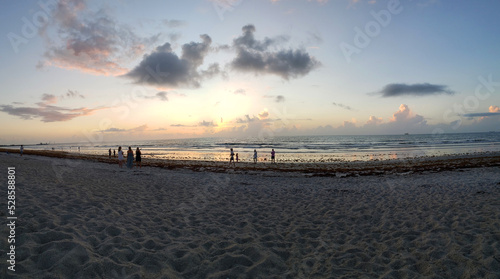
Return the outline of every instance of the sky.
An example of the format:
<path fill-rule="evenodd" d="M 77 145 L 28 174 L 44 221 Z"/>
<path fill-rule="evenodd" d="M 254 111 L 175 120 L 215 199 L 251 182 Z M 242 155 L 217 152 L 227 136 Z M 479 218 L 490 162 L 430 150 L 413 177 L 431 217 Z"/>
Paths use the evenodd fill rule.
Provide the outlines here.
<path fill-rule="evenodd" d="M 206 137 L 268 137 L 286 135 L 331 135 L 426 134 L 500 131 L 500 16 L 500 0 L 255 0 L 143 1 L 114 0 L 106 1 L 80 0 L 72 1 L 40 0 L 36 1 L 2 1 L 0 12 L 0 79 L 1 89 L 0 110 L 0 144 L 24 144 L 42 142 L 91 142 Z"/>

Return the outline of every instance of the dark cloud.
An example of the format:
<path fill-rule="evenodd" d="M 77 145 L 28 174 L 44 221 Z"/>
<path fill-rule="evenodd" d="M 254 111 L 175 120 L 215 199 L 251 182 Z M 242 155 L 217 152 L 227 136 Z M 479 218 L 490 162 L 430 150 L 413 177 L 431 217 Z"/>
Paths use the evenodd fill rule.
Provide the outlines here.
<path fill-rule="evenodd" d="M 275 100 L 273 101 L 279 103 L 281 102 L 285 102 L 285 97 L 281 95 L 267 95 L 263 97 L 266 98 L 271 98 Z"/>
<path fill-rule="evenodd" d="M 68 90 L 65 94 L 60 97 L 65 98 L 79 98 L 84 99 L 85 97 L 85 96 L 81 94 L 76 91 L 72 90 Z"/>
<path fill-rule="evenodd" d="M 166 86 L 195 88 L 200 87 L 201 81 L 205 78 L 209 78 L 220 73 L 220 69 L 218 64 L 212 64 L 205 70 L 198 70 L 198 67 L 202 65 L 204 58 L 210 50 L 210 46 L 212 41 L 208 35 L 201 35 L 202 42 L 199 43 L 193 42 L 183 45 L 181 57 L 174 53 L 169 42 L 156 48 L 156 50 L 149 54 L 144 56 L 143 61 L 131 71 L 124 76 L 134 80 L 138 83 L 147 84 L 155 86 Z"/>
<path fill-rule="evenodd" d="M 47 48 L 44 54 L 46 61 L 39 63 L 39 66 L 50 65 L 67 69 L 75 69 L 85 72 L 101 75 L 116 75 L 123 74 L 127 69 L 122 65 L 145 52 L 146 46 L 153 44 L 158 39 L 157 35 L 147 38 L 141 38 L 134 33 L 131 28 L 118 22 L 103 9 L 94 11 L 87 9 L 86 1 L 80 0 L 78 1 L 59 1 L 54 7 L 48 24 L 40 29 L 40 34 L 45 41 Z"/>
<path fill-rule="evenodd" d="M 277 97 L 276 95 L 275 102 L 279 102 L 277 103 L 282 102 L 286 101 L 285 100 L 285 97 L 281 95 L 278 95 Z"/>
<path fill-rule="evenodd" d="M 349 106 L 339 103 L 332 102 L 334 103 L 331 103 L 335 106 L 351 111 L 354 111 L 352 110 L 354 109 Z"/>
<path fill-rule="evenodd" d="M 470 118 L 477 117 L 483 117 L 496 116 L 500 116 L 500 112 L 487 112 L 483 113 L 475 113 L 465 114 L 462 116 L 467 117 L 472 117 Z"/>
<path fill-rule="evenodd" d="M 436 95 L 445 94 L 452 95 L 456 93 L 444 85 L 439 85 L 426 83 L 418 84 L 410 84 L 394 83 L 386 85 L 381 91 L 377 92 L 384 97 L 407 96 L 405 95 L 420 96 Z"/>
<path fill-rule="evenodd" d="M 265 38 L 259 41 L 255 39 L 254 34 L 256 30 L 254 25 L 247 25 L 242 28 L 243 35 L 233 40 L 233 45 L 238 55 L 232 61 L 230 65 L 235 70 L 245 72 L 252 72 L 256 74 L 275 74 L 287 80 L 291 78 L 295 78 L 306 75 L 312 70 L 320 65 L 320 62 L 303 50 L 297 49 L 296 50 L 290 49 L 271 50 L 270 46 L 278 45 L 287 41 L 287 37 Z"/>

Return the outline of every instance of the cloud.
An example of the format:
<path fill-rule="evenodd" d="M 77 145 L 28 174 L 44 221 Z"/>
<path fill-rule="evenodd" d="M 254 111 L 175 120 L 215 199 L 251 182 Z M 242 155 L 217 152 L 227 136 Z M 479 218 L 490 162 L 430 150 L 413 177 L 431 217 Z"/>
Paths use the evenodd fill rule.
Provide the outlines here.
<path fill-rule="evenodd" d="M 277 97 L 276 95 L 275 102 L 279 103 L 281 102 L 285 102 L 285 97 L 281 95 L 278 95 Z"/>
<path fill-rule="evenodd" d="M 243 89 L 238 89 L 233 92 L 235 94 L 246 95 L 246 91 Z"/>
<path fill-rule="evenodd" d="M 114 128 L 110 128 L 108 129 L 99 131 L 102 132 L 109 133 L 124 132 L 128 130 L 124 129 Z"/>
<path fill-rule="evenodd" d="M 180 27 L 186 25 L 186 22 L 181 20 L 170 20 L 166 19 L 162 21 L 163 24 L 170 28 L 175 28 Z"/>
<path fill-rule="evenodd" d="M 245 118 L 238 118 L 236 119 L 236 123 L 247 123 L 255 121 L 257 121 L 260 119 L 256 117 L 250 117 L 248 114 L 243 117 Z"/>
<path fill-rule="evenodd" d="M 145 124 L 134 128 L 129 129 L 111 128 L 105 130 L 101 130 L 100 132 L 109 133 L 115 133 L 132 132 L 142 132 L 148 130 L 148 126 Z"/>
<path fill-rule="evenodd" d="M 57 103 L 60 99 L 77 98 L 81 98 L 81 99 L 85 98 L 84 96 L 76 91 L 70 90 L 69 90 L 64 94 L 63 94 L 58 97 L 52 94 L 43 94 L 41 98 L 42 102 L 39 104 L 42 105 L 54 104 Z"/>
<path fill-rule="evenodd" d="M 202 65 L 205 57 L 209 52 L 212 41 L 208 35 L 201 35 L 202 42 L 198 43 L 194 42 L 187 43 L 182 46 L 182 53 L 180 57 L 173 52 L 170 43 L 166 43 L 156 48 L 152 53 L 144 56 L 142 61 L 132 70 L 123 76 L 134 80 L 138 83 L 156 86 L 164 86 L 181 87 L 196 88 L 200 87 L 202 79 L 209 78 L 221 73 L 218 63 L 211 64 L 206 70 L 198 70 L 198 67 Z"/>
<path fill-rule="evenodd" d="M 233 47 L 236 49 L 237 55 L 230 63 L 231 68 L 237 71 L 244 72 L 251 72 L 255 74 L 272 74 L 277 75 L 286 80 L 293 78 L 297 78 L 306 75 L 311 71 L 319 66 L 320 62 L 303 50 L 297 49 L 282 49 L 274 51 L 270 50 L 270 46 L 279 44 L 288 40 L 285 36 L 281 36 L 274 38 L 265 38 L 262 40 L 256 40 L 254 34 L 256 30 L 255 26 L 250 24 L 242 27 L 243 35 L 233 40 Z"/>
<path fill-rule="evenodd" d="M 269 117 L 270 116 L 268 111 L 266 110 L 265 110 L 260 113 L 258 115 L 259 120 L 268 119 Z"/>
<path fill-rule="evenodd" d="M 57 97 L 55 95 L 49 94 L 43 94 L 41 100 L 42 98 L 43 103 L 46 104 L 52 104 L 57 103 Z"/>
<path fill-rule="evenodd" d="M 86 1 L 80 0 L 78 1 L 59 1 L 53 10 L 47 25 L 40 29 L 39 33 L 44 40 L 46 48 L 44 55 L 45 61 L 39 63 L 38 67 L 49 65 L 66 69 L 74 69 L 84 72 L 99 75 L 120 75 L 127 71 L 124 64 L 142 54 L 147 46 L 156 41 L 158 35 L 150 38 L 141 38 L 134 33 L 131 28 L 119 23 L 103 9 L 92 11 L 87 8 Z"/>
<path fill-rule="evenodd" d="M 489 108 L 489 112 L 494 113 L 500 112 L 500 108 L 497 106 L 490 106 Z"/>
<path fill-rule="evenodd" d="M 367 121 L 365 125 L 371 126 L 375 126 L 383 123 L 383 119 L 381 118 L 379 118 L 375 116 L 370 116 L 368 121 Z"/>
<path fill-rule="evenodd" d="M 22 106 L 17 107 L 10 105 L 0 105 L 0 111 L 4 112 L 10 115 L 16 116 L 22 119 L 29 120 L 38 118 L 43 122 L 57 122 L 68 121 L 78 117 L 89 115 L 98 110 L 107 109 L 107 107 L 91 108 L 68 108 L 51 105 L 58 102 L 58 97 L 52 94 L 43 94 L 41 97 L 41 102 L 36 103 L 36 107 Z M 66 94 L 61 96 L 62 99 Z M 71 94 L 69 95 L 73 96 L 76 94 Z"/>
<path fill-rule="evenodd" d="M 196 127 L 194 126 L 180 124 L 172 124 L 169 126 L 174 127 Z"/>
<path fill-rule="evenodd" d="M 266 98 L 270 98 L 274 99 L 274 102 L 279 103 L 281 102 L 285 102 L 285 97 L 281 95 L 267 95 L 263 97 Z"/>
<path fill-rule="evenodd" d="M 349 106 L 339 103 L 332 102 L 334 103 L 331 103 L 335 106 L 351 111 L 353 111 L 353 109 Z"/>
<path fill-rule="evenodd" d="M 199 126 L 206 127 L 216 127 L 219 126 L 212 121 L 207 121 L 203 120 L 202 122 L 199 122 Z"/>
<path fill-rule="evenodd" d="M 438 85 L 426 83 L 416 84 L 412 84 L 392 83 L 394 84 L 389 84 L 385 86 L 382 90 L 376 93 L 382 94 L 383 97 L 409 96 L 419 96 L 438 95 L 443 94 L 452 95 L 456 93 L 444 85 Z"/>
<path fill-rule="evenodd" d="M 157 99 L 161 101 L 168 101 L 168 96 L 167 98 L 168 92 L 162 91 L 161 92 L 157 92 L 155 95 L 151 96 L 143 96 L 143 98 L 150 99 Z"/>
<path fill-rule="evenodd" d="M 96 111 L 105 108 L 97 108 L 93 109 L 85 108 L 80 108 L 72 109 L 56 106 L 44 105 L 40 102 L 38 107 L 14 107 L 10 105 L 0 105 L 0 110 L 11 115 L 20 117 L 22 119 L 29 120 L 39 118 L 44 122 L 55 122 L 68 121 L 78 117 L 89 115 Z"/>
<path fill-rule="evenodd" d="M 61 98 L 79 98 L 84 99 L 85 97 L 85 96 L 81 94 L 76 91 L 72 90 L 68 90 L 64 95 L 61 95 Z"/>
<path fill-rule="evenodd" d="M 477 117 L 485 117 L 496 116 L 500 116 L 500 112 L 487 112 L 483 113 L 475 113 L 465 114 L 462 116 L 467 117 L 472 117 L 470 118 Z"/>
<path fill-rule="evenodd" d="M 426 122 L 423 117 L 424 116 L 417 115 L 413 115 L 407 104 L 401 104 L 398 111 L 394 113 L 392 118 L 389 120 L 392 122 L 405 122 L 420 123 L 424 123 Z"/>

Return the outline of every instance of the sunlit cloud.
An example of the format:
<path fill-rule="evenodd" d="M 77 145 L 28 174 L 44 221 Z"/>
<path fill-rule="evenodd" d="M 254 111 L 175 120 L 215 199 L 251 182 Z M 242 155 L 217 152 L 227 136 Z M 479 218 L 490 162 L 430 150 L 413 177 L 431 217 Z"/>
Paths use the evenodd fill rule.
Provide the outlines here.
<path fill-rule="evenodd" d="M 367 121 L 365 125 L 371 125 L 375 126 L 383 123 L 383 119 L 381 118 L 375 117 L 377 116 L 370 116 L 368 121 Z"/>
<path fill-rule="evenodd" d="M 73 109 L 55 106 L 45 105 L 40 105 L 37 107 L 15 107 L 11 105 L 0 105 L 0 111 L 7 113 L 11 115 L 19 117 L 24 120 L 39 119 L 43 122 L 57 122 L 68 121 L 78 117 L 86 116 L 91 114 L 96 111 L 101 110 L 106 108 L 96 108 L 92 109 L 88 108 L 77 108 Z"/>
<path fill-rule="evenodd" d="M 127 70 L 124 64 L 132 59 L 142 55 L 148 45 L 156 41 L 159 36 L 153 36 L 149 38 L 142 38 L 136 35 L 129 27 L 119 23 L 103 9 L 96 11 L 89 10 L 85 0 L 77 1 L 59 1 L 52 11 L 51 21 L 39 31 L 46 45 L 46 50 L 44 54 L 45 60 L 39 63 L 37 67 L 52 66 L 67 69 L 73 69 L 92 74 L 101 75 L 117 75 L 124 74 Z"/>
<path fill-rule="evenodd" d="M 406 122 L 410 121 L 414 123 L 425 123 L 425 120 L 423 116 L 416 114 L 418 115 L 413 115 L 413 114 L 409 107 L 405 104 L 401 104 L 398 111 L 394 113 L 392 118 L 389 120 L 392 122 Z"/>
<path fill-rule="evenodd" d="M 26 120 L 39 119 L 43 122 L 57 122 L 68 121 L 78 117 L 90 115 L 99 110 L 107 109 L 107 107 L 89 108 L 84 107 L 80 108 L 70 108 L 52 105 L 58 103 L 58 97 L 52 94 L 43 94 L 41 97 L 41 102 L 37 102 L 35 107 L 31 106 L 0 105 L 0 111 L 4 112 L 10 115 L 16 116 L 22 119 Z M 59 97 L 64 99 L 66 95 L 72 97 L 78 96 L 79 97 L 84 95 L 77 94 L 72 91 L 67 91 L 69 92 Z"/>
<path fill-rule="evenodd" d="M 269 118 L 270 115 L 268 111 L 266 110 L 262 111 L 262 112 L 258 114 L 258 118 L 261 120 Z"/>

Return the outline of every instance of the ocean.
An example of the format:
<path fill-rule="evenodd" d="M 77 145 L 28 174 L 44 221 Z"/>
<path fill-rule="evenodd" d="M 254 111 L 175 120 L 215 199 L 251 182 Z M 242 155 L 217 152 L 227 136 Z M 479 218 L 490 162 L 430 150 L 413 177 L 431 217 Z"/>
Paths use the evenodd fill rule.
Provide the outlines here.
<path fill-rule="evenodd" d="M 381 160 L 419 157 L 424 156 L 459 154 L 492 151 L 500 151 L 500 133 L 496 132 L 482 133 L 445 134 L 430 135 L 428 134 L 410 135 L 345 136 L 287 136 L 267 138 L 234 139 L 222 138 L 201 138 L 112 142 L 92 143 L 88 142 L 72 143 L 57 143 L 30 145 L 25 145 L 25 149 L 54 150 L 107 155 L 109 149 L 116 150 L 120 146 L 126 150 L 130 145 L 134 151 L 138 147 L 142 150 L 143 158 L 151 158 L 173 160 L 195 160 L 224 161 L 229 159 L 229 149 L 233 148 L 234 152 L 239 154 L 240 161 L 252 162 L 253 151 L 257 149 L 259 161 L 269 161 L 271 149 L 275 149 L 277 162 L 324 162 Z"/>

